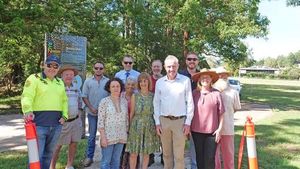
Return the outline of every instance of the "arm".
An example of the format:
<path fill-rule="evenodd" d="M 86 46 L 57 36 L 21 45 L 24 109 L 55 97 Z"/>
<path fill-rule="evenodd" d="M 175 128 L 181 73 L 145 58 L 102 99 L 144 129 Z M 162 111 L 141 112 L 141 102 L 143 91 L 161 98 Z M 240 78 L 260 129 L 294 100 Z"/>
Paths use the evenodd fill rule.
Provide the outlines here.
<path fill-rule="evenodd" d="M 27 122 L 34 119 L 33 109 L 32 107 L 34 98 L 36 94 L 36 89 L 37 85 L 36 78 L 33 76 L 35 75 L 32 75 L 28 77 L 24 85 L 23 93 L 22 94 L 21 101 L 22 111 L 24 115 L 24 121 Z"/>
<path fill-rule="evenodd" d="M 131 108 L 130 106 L 130 113 L 129 122 L 130 124 L 134 116 L 135 110 L 135 94 L 133 94 L 131 98 L 131 106 L 130 104 Z"/>
<path fill-rule="evenodd" d="M 61 117 L 59 121 L 62 125 L 68 118 L 68 98 L 66 94 L 65 89 L 63 90 L 62 101 L 62 107 L 63 105 L 62 110 L 62 119 Z"/>
<path fill-rule="evenodd" d="M 92 106 L 89 101 L 86 97 L 81 98 L 83 99 L 83 101 L 85 104 L 89 109 L 92 113 L 97 114 L 97 109 Z"/>
<path fill-rule="evenodd" d="M 105 132 L 105 124 L 106 112 L 107 104 L 105 104 L 105 100 L 101 100 L 101 101 L 98 108 L 98 130 L 100 133 L 100 143 L 101 147 L 106 147 L 108 146 L 108 142 Z"/>
<path fill-rule="evenodd" d="M 186 111 L 186 115 L 187 117 L 185 121 L 185 125 L 186 125 L 190 126 L 191 124 L 192 119 L 194 115 L 194 103 L 192 93 L 191 87 L 190 80 L 188 80 L 186 81 L 185 92 L 185 101 L 187 110 Z"/>
<path fill-rule="evenodd" d="M 160 101 L 161 95 L 159 88 L 159 80 L 156 85 L 155 92 L 153 100 L 154 112 L 153 116 L 155 121 L 156 127 L 156 132 L 158 136 L 160 136 L 162 132 L 162 128 L 161 127 L 159 118 L 161 110 L 161 105 Z"/>
<path fill-rule="evenodd" d="M 237 91 L 233 91 L 235 92 L 234 95 L 234 109 L 235 113 L 236 111 L 241 109 L 240 99 L 239 94 Z"/>
<path fill-rule="evenodd" d="M 216 136 L 215 141 L 217 144 L 220 141 L 221 137 L 221 131 L 223 127 L 224 116 L 225 108 L 224 110 L 224 105 L 222 99 L 220 92 L 217 96 L 218 106 L 218 112 L 217 112 L 219 116 L 219 120 L 218 118 L 219 124 L 217 130 L 212 134 Z"/>

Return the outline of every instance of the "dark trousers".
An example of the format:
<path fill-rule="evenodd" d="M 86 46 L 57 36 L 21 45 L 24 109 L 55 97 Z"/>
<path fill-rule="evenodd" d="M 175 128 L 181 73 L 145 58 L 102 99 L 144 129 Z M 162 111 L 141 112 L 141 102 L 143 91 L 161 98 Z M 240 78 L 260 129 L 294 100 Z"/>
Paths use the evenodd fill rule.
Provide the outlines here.
<path fill-rule="evenodd" d="M 215 136 L 214 136 L 211 134 L 206 134 L 202 133 L 192 132 L 192 136 L 194 141 L 195 146 L 196 156 L 197 165 L 198 169 L 215 169 L 215 156 L 217 145 L 217 144 L 215 141 Z"/>

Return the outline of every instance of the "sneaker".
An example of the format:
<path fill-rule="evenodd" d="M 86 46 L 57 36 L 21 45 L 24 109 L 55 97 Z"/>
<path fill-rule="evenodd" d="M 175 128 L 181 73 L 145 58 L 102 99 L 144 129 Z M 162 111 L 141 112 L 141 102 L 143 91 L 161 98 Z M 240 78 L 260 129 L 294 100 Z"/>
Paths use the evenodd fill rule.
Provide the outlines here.
<path fill-rule="evenodd" d="M 66 169 L 76 169 L 72 166 L 68 167 L 64 168 Z"/>
<path fill-rule="evenodd" d="M 149 155 L 149 160 L 148 167 L 149 167 L 153 164 L 155 163 L 154 154 L 153 153 Z"/>
<path fill-rule="evenodd" d="M 84 167 L 89 167 L 93 162 L 93 160 L 89 158 L 86 158 L 83 163 Z"/>

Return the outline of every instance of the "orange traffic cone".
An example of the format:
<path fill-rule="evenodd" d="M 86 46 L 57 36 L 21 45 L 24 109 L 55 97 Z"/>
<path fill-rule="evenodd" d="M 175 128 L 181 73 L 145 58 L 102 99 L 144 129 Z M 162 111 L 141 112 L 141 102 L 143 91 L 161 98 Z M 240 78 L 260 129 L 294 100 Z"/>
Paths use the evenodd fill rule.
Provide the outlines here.
<path fill-rule="evenodd" d="M 28 150 L 29 164 L 29 168 L 32 169 L 40 169 L 39 155 L 38 148 L 37 136 L 36 131 L 36 127 L 34 122 L 30 121 L 25 124 L 26 138 Z"/>
<path fill-rule="evenodd" d="M 245 135 L 246 137 L 247 143 L 248 161 L 249 169 L 258 169 L 258 165 L 256 148 L 255 135 L 254 122 L 253 124 L 252 119 L 249 115 L 245 124 L 244 129 L 241 140 L 240 145 L 240 147 L 238 157 L 238 169 L 242 168 L 241 167 L 243 152 L 244 140 Z"/>

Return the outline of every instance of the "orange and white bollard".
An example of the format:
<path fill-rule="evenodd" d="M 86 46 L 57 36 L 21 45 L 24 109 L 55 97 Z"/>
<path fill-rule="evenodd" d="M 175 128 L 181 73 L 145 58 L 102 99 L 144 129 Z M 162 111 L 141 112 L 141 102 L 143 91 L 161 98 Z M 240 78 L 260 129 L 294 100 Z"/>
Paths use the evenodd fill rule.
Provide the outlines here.
<path fill-rule="evenodd" d="M 256 150 L 255 134 L 254 123 L 252 122 L 252 118 L 248 116 L 247 119 L 245 126 L 246 130 L 246 137 L 247 145 L 248 159 L 249 169 L 258 169 L 257 153 Z"/>
<path fill-rule="evenodd" d="M 25 124 L 26 139 L 27 143 L 28 152 L 29 162 L 29 169 L 40 169 L 39 155 L 38 148 L 37 136 L 36 131 L 36 127 L 34 122 L 30 121 L 29 122 Z"/>
<path fill-rule="evenodd" d="M 243 155 L 244 139 L 246 135 L 247 144 L 248 160 L 249 169 L 258 169 L 258 165 L 256 148 L 255 135 L 254 123 L 252 122 L 252 118 L 248 116 L 246 121 L 241 139 L 239 151 L 238 158 L 238 169 L 241 169 Z"/>

